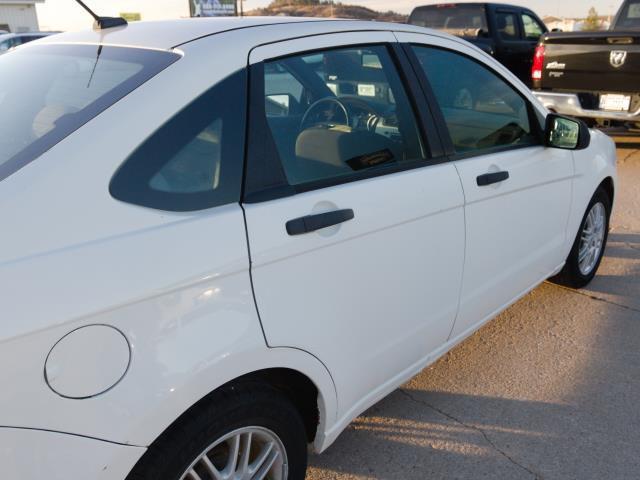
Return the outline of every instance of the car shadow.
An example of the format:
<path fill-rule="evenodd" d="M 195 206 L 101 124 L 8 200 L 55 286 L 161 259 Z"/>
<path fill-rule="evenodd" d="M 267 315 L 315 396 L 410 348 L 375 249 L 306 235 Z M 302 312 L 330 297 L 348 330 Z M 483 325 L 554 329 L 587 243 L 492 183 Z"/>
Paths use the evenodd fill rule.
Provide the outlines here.
<path fill-rule="evenodd" d="M 324 454 L 311 456 L 308 480 L 341 479 L 429 480 L 434 479 L 575 479 L 588 480 L 639 478 L 640 462 L 636 447 L 640 444 L 640 410 L 636 407 L 640 392 L 640 311 L 593 298 L 587 294 L 545 283 L 506 311 L 421 374 L 358 417 Z M 636 270 L 624 281 L 640 283 L 640 272 Z M 638 241 L 632 236 L 615 234 L 615 241 Z"/>
<path fill-rule="evenodd" d="M 609 236 L 607 248 L 598 273 L 592 282 L 585 290 L 600 298 L 622 304 L 640 311 L 640 234 L 623 232 L 612 232 Z"/>
<path fill-rule="evenodd" d="M 637 150 L 640 149 L 640 142 L 620 141 L 616 141 L 616 148 L 619 149 Z"/>

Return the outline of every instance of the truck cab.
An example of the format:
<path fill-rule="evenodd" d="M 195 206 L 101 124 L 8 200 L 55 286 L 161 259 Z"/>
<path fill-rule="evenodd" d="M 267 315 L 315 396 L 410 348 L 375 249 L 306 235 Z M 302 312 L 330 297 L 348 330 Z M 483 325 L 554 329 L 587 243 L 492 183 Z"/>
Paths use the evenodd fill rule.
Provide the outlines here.
<path fill-rule="evenodd" d="M 497 59 L 526 84 L 531 85 L 530 74 L 534 52 L 541 36 L 548 31 L 541 19 L 530 9 L 513 5 L 489 3 L 449 3 L 420 6 L 414 9 L 407 23 L 443 31 L 460 37 L 472 43 Z"/>

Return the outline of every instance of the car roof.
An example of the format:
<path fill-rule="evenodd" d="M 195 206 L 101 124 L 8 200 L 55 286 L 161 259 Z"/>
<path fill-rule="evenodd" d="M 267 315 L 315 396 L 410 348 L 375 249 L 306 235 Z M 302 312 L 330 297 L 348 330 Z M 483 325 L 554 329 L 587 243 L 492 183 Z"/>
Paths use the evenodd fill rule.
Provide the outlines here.
<path fill-rule="evenodd" d="M 98 44 L 169 50 L 197 39 L 230 31 L 274 25 L 282 25 L 291 27 L 291 38 L 306 35 L 305 24 L 327 24 L 327 33 L 339 31 L 361 31 L 368 30 L 385 31 L 400 30 L 425 34 L 426 28 L 405 24 L 346 19 L 301 17 L 278 17 L 244 17 L 186 18 L 173 20 L 132 22 L 126 26 L 100 30 L 87 29 L 82 31 L 61 33 L 38 40 L 38 44 Z M 443 36 L 442 32 L 430 30 L 430 35 Z"/>
<path fill-rule="evenodd" d="M 133 22 L 124 27 L 118 27 L 102 30 L 89 29 L 80 31 L 59 34 L 52 38 L 41 40 L 39 44 L 48 43 L 79 43 L 102 44 L 161 49 L 170 49 L 200 38 L 229 31 L 270 25 L 285 24 L 289 25 L 309 22 L 340 21 L 335 19 L 300 17 L 219 17 L 217 18 L 187 18 L 172 20 Z"/>

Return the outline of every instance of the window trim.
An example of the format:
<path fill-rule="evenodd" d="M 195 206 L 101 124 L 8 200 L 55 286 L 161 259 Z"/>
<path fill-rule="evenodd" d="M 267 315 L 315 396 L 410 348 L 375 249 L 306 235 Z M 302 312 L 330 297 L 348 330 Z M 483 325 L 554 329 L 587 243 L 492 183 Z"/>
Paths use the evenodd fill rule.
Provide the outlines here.
<path fill-rule="evenodd" d="M 433 166 L 449 161 L 441 141 L 441 136 L 436 127 L 437 123 L 433 112 L 421 91 L 418 78 L 413 67 L 399 43 L 373 41 L 344 44 L 328 48 L 306 49 L 285 55 L 269 58 L 251 65 L 249 77 L 249 107 L 246 163 L 242 202 L 247 204 L 256 203 L 283 198 L 312 191 L 383 176 L 415 169 Z M 406 94 L 426 157 L 422 159 L 406 161 L 400 164 L 381 166 L 377 168 L 355 172 L 349 175 L 323 179 L 295 185 L 289 183 L 267 121 L 264 102 L 264 63 L 335 50 L 373 46 L 384 47 L 394 67 Z"/>
<path fill-rule="evenodd" d="M 402 44 L 405 51 L 416 71 L 427 98 L 436 117 L 436 121 L 441 135 L 441 141 L 444 146 L 450 161 L 457 161 L 497 153 L 534 147 L 544 146 L 544 130 L 530 100 L 501 73 L 489 65 L 459 50 L 430 44 L 423 44 L 410 42 Z M 532 128 L 532 133 L 540 143 L 525 145 L 509 145 L 493 147 L 476 151 L 460 152 L 456 151 L 444 116 L 427 75 L 422 68 L 413 47 L 430 48 L 444 51 L 462 56 L 483 67 L 495 75 L 512 88 L 516 94 L 522 98 L 526 105 L 530 124 Z"/>

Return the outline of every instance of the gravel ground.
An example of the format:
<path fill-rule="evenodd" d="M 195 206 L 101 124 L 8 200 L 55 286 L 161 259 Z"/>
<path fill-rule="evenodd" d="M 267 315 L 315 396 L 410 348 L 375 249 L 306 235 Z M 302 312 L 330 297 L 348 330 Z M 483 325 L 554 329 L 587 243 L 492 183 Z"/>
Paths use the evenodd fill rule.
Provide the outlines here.
<path fill-rule="evenodd" d="M 462 479 L 611 479 L 640 479 L 640 249 L 640 139 L 618 138 L 619 191 L 608 247 L 598 276 L 587 290 L 576 291 L 545 283 L 517 303 L 443 358 L 358 418 L 323 455 L 311 455 L 308 480 L 387 479 L 401 480 Z"/>

